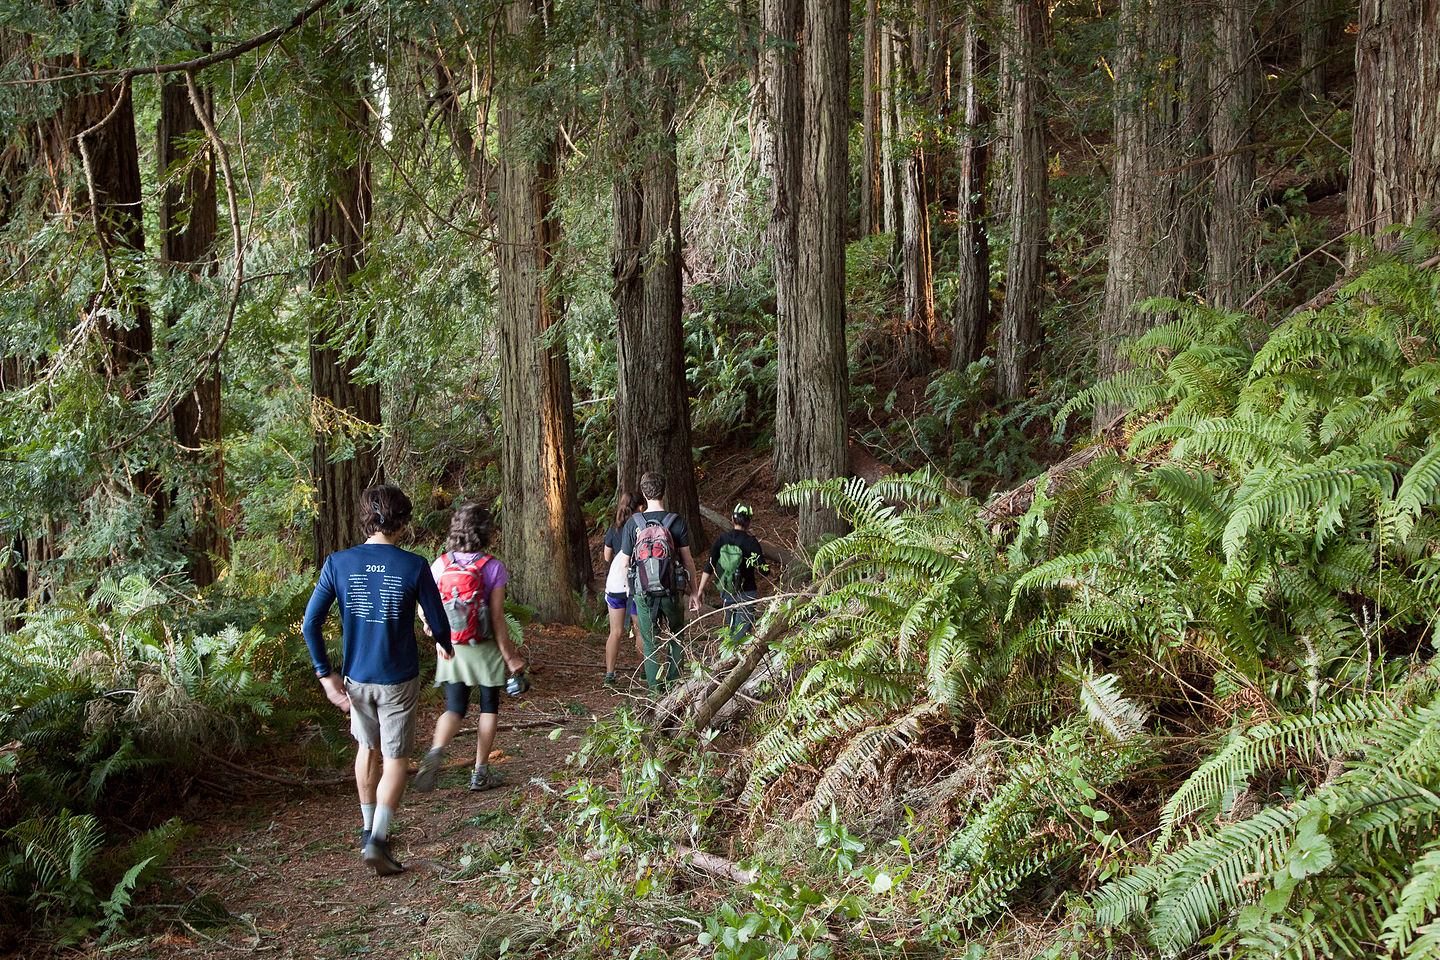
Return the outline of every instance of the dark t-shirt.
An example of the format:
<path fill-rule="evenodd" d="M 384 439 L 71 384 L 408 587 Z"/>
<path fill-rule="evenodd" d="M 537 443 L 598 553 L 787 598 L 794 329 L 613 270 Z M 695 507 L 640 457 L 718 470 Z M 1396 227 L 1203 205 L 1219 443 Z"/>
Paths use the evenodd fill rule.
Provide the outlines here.
<path fill-rule="evenodd" d="M 436 642 L 451 650 L 449 622 L 428 562 L 420 556 L 388 544 L 363 544 L 327 557 L 305 612 L 302 631 L 318 675 L 332 672 L 322 628 L 332 603 L 339 601 L 343 642 L 342 675 L 359 683 L 398 684 L 419 676 L 419 662 L 414 626 L 416 606 L 422 607 Z"/>
<path fill-rule="evenodd" d="M 718 582 L 721 573 L 720 566 L 720 549 L 727 544 L 734 544 L 740 547 L 744 553 L 740 573 L 740 581 L 739 590 L 747 592 L 757 591 L 756 580 L 756 572 L 768 572 L 769 568 L 763 557 L 762 549 L 759 541 L 747 532 L 733 529 L 717 537 L 710 548 L 706 569 L 707 573 Z"/>
<path fill-rule="evenodd" d="M 648 511 L 639 515 L 643 520 L 632 519 L 625 524 L 620 552 L 633 557 L 635 545 L 639 529 L 649 521 L 662 522 L 669 511 Z M 687 525 L 683 517 L 676 514 L 670 529 L 678 554 L 680 548 L 689 547 L 690 541 Z"/>

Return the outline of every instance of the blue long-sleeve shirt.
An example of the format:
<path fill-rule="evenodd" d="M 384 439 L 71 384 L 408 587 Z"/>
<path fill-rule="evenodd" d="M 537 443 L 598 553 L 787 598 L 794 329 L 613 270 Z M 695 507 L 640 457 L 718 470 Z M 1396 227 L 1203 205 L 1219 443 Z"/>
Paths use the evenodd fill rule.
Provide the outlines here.
<path fill-rule="evenodd" d="M 416 605 L 421 607 L 437 643 L 453 654 L 447 615 L 428 563 L 423 557 L 388 544 L 363 544 L 327 556 L 304 615 L 302 631 L 318 676 L 328 675 L 332 669 L 322 630 L 332 602 L 339 602 L 343 642 L 342 675 L 359 683 L 400 684 L 420 675 L 414 624 Z"/>

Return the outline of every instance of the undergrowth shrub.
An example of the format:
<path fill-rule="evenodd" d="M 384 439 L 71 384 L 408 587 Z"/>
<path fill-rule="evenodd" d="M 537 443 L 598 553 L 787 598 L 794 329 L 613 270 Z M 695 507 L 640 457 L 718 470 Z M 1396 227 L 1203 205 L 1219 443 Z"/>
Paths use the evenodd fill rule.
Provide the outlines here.
<path fill-rule="evenodd" d="M 1134 342 L 1130 370 L 1073 398 L 1056 417 L 1100 405 L 1132 409 L 1126 449 L 1038 488 L 1029 511 L 1013 528 L 985 527 L 975 504 L 928 471 L 876 483 L 833 481 L 792 486 L 784 499 L 817 498 L 853 528 L 815 551 L 818 594 L 787 614 L 799 627 L 778 645 L 782 672 L 797 678 L 791 697 L 761 714 L 741 803 L 757 829 L 773 828 L 777 814 L 814 818 L 868 789 L 930 730 L 948 726 L 958 737 L 951 765 L 911 794 L 939 807 L 932 836 L 951 875 L 924 888 L 933 937 L 963 939 L 1026 907 L 1062 919 L 1081 940 L 1134 931 L 1165 957 L 1209 944 L 1225 956 L 1429 956 L 1440 939 L 1436 790 L 1440 767 L 1432 640 L 1440 597 L 1436 500 L 1440 487 L 1440 274 L 1425 266 L 1436 239 L 1419 233 L 1344 289 L 1331 307 L 1292 317 L 1257 345 L 1253 319 L 1171 300 L 1151 305 L 1172 319 Z"/>
<path fill-rule="evenodd" d="M 28 920 L 62 942 L 115 933 L 138 892 L 156 879 L 179 834 L 176 820 L 122 843 L 109 830 L 118 822 L 154 818 L 167 796 L 212 757 L 237 753 L 277 726 L 293 725 L 310 715 L 305 703 L 287 703 L 283 693 L 298 656 L 269 616 L 283 620 L 294 608 L 273 597 L 277 609 L 249 608 L 250 629 L 215 625 L 205 632 L 197 624 L 218 615 L 214 609 L 196 617 L 166 585 L 131 576 L 101 582 L 85 600 L 58 598 L 33 612 L 0 645 L 0 743 L 5 743 L 7 789 L 0 801 L 0 912 L 12 917 L 18 930 Z"/>

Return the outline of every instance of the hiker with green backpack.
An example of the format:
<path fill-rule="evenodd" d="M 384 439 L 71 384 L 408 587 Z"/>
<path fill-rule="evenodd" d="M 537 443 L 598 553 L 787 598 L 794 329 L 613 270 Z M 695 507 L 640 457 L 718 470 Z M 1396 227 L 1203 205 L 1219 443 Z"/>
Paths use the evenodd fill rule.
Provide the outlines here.
<path fill-rule="evenodd" d="M 666 511 L 663 502 L 667 480 L 661 473 L 650 471 L 641 477 L 641 493 L 646 501 L 645 510 L 624 525 L 620 555 L 631 593 L 637 608 L 647 685 L 652 692 L 659 692 L 662 684 L 656 646 L 659 617 L 664 616 L 668 626 L 665 684 L 678 679 L 683 651 L 677 635 L 686 623 L 681 598 L 694 580 L 695 572 L 688 528 L 683 517 Z"/>
<path fill-rule="evenodd" d="M 732 513 L 733 528 L 715 539 L 711 547 L 708 560 L 690 604 L 691 612 L 698 612 L 701 598 L 713 573 L 720 593 L 725 626 L 735 638 L 747 636 L 753 628 L 756 619 L 758 593 L 755 573 L 769 573 L 769 568 L 764 559 L 761 544 L 748 531 L 753 515 L 752 507 L 737 503 Z"/>

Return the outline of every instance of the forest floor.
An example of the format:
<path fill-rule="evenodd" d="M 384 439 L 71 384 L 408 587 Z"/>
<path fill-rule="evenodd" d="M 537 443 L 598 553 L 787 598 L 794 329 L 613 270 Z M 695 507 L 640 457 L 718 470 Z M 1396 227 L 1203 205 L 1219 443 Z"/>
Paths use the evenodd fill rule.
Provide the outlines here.
<path fill-rule="evenodd" d="M 643 678 L 633 671 L 620 691 L 608 691 L 601 683 L 604 637 L 579 628 L 540 624 L 525 631 L 535 681 L 529 694 L 502 702 L 500 723 L 527 727 L 498 733 L 491 764 L 507 781 L 504 787 L 477 794 L 467 789 L 474 748 L 473 717 L 451 746 L 437 788 L 428 794 L 407 790 L 392 833 L 392 850 L 408 869 L 394 878 L 377 878 L 359 859 L 360 814 L 352 780 L 337 770 L 334 783 L 278 793 L 262 789 L 249 801 L 204 801 L 185 818 L 188 838 L 169 862 L 180 900 L 209 906 L 218 921 L 227 913 L 230 922 L 200 922 L 206 911 L 190 906 L 165 934 L 132 942 L 107 955 L 174 959 L 225 951 L 291 957 L 409 957 L 426 947 L 428 920 L 459 905 L 477 891 L 447 880 L 460 868 L 465 847 L 504 827 L 522 805 L 548 789 L 564 788 L 566 758 L 592 722 L 609 715 L 617 703 L 645 696 Z M 432 695 L 424 705 L 417 735 L 417 755 L 424 751 L 443 705 Z M 333 721 L 343 734 L 349 721 L 337 711 Z M 633 648 L 621 664 L 636 666 Z"/>
<path fill-rule="evenodd" d="M 602 682 L 605 637 L 597 609 L 594 629 L 547 624 L 527 626 L 524 639 L 534 684 L 523 698 L 503 698 L 492 766 L 507 780 L 502 788 L 476 794 L 467 789 L 473 755 L 473 713 L 447 753 L 447 764 L 433 793 L 406 792 L 392 832 L 392 850 L 408 869 L 397 877 L 377 878 L 359 859 L 360 810 L 348 769 L 338 769 L 313 786 L 287 787 L 237 772 L 230 775 L 236 798 L 197 797 L 184 815 L 187 836 L 167 866 L 177 883 L 174 922 L 159 922 L 159 932 L 108 947 L 94 955 L 172 960 L 203 955 L 254 954 L 289 958 L 402 957 L 443 955 L 444 919 L 467 901 L 486 902 L 484 890 L 449 879 L 460 869 L 466 850 L 509 826 L 522 808 L 568 786 L 566 761 L 590 726 L 624 704 L 640 705 L 647 694 L 632 641 L 621 641 L 619 690 L 608 690 Z M 793 547 L 796 521 L 777 506 L 767 459 L 748 451 L 716 457 L 701 479 L 701 503 L 726 515 L 737 498 L 755 507 L 754 532 L 764 540 Z M 443 703 L 432 690 L 424 696 L 412 769 L 428 744 Z M 603 584 L 602 539 L 592 539 L 597 588 Z M 695 550 L 697 567 L 704 562 L 704 546 L 719 532 L 709 523 Z M 246 760 L 262 773 L 288 780 L 297 774 Z M 331 721 L 336 735 L 344 737 L 349 719 L 336 711 Z"/>

